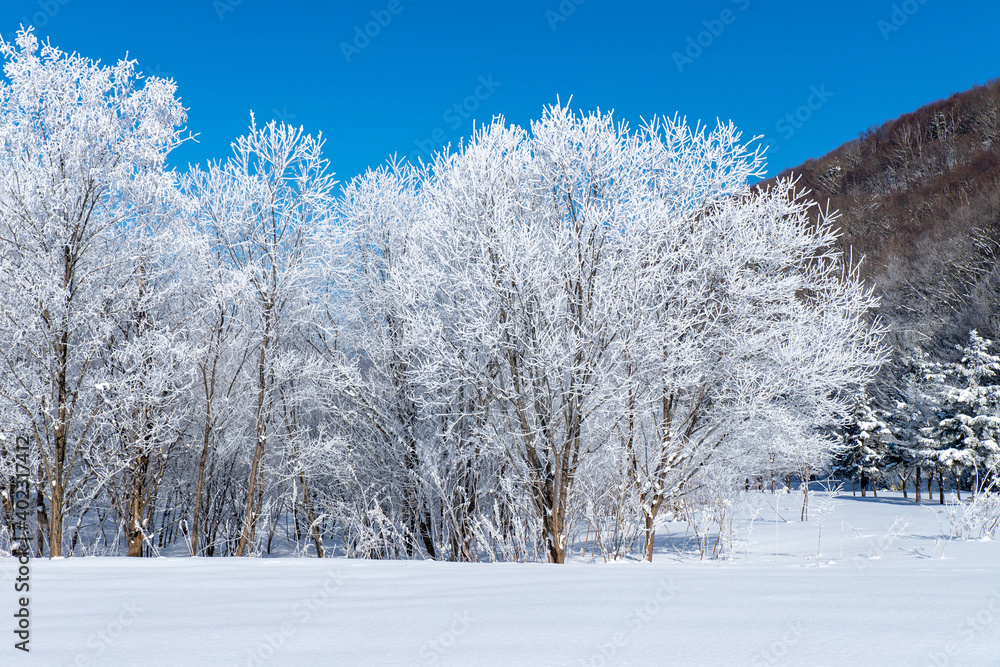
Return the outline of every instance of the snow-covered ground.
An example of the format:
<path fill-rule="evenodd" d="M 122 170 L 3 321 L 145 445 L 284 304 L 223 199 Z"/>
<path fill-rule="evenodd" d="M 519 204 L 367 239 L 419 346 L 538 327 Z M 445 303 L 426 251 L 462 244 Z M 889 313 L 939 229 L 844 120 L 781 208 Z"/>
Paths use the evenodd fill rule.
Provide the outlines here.
<path fill-rule="evenodd" d="M 817 556 L 818 522 L 797 523 L 797 496 L 779 496 L 781 521 L 772 515 L 756 518 L 750 541 L 737 546 L 736 556 L 723 563 L 678 555 L 663 536 L 653 563 L 575 561 L 565 566 L 300 559 L 82 558 L 31 561 L 31 654 L 13 649 L 14 560 L 1 560 L 6 645 L 0 648 L 1 665 L 685 665 L 923 665 L 1000 666 L 1000 542 L 948 540 L 948 524 L 938 504 L 917 506 L 896 494 L 864 499 L 845 495 L 832 499 L 823 521 L 821 556 Z M 675 523 L 675 546 L 685 528 Z"/>

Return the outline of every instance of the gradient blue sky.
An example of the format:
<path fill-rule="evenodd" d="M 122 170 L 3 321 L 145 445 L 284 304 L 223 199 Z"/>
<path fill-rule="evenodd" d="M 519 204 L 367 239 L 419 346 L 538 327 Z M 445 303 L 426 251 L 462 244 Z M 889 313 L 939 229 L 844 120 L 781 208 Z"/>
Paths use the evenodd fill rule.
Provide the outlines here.
<path fill-rule="evenodd" d="M 2 0 L 0 33 L 9 40 L 22 22 L 34 24 L 38 34 L 59 47 L 108 62 L 130 55 L 144 71 L 174 78 L 189 115 L 189 130 L 200 136 L 171 155 L 174 166 L 229 156 L 229 143 L 246 129 L 252 109 L 260 121 L 276 117 L 324 134 L 331 166 L 344 181 L 395 154 L 411 156 L 469 135 L 473 123 L 502 113 L 511 123 L 526 124 L 559 96 L 577 108 L 611 110 L 627 121 L 678 112 L 692 120 L 732 120 L 748 135 L 767 135 L 772 146 L 769 174 L 828 152 L 866 128 L 1000 75 L 1000 3 L 964 0 L 885 0 L 810 3 L 754 0 L 715 0 L 708 2 L 635 2 L 603 0 L 512 0 L 502 3 L 366 0 L 325 3 L 290 0 L 177 0 L 166 2 L 75 0 Z M 343 44 L 354 45 L 357 32 L 379 16 L 386 25 L 368 25 L 373 36 L 345 55 Z"/>

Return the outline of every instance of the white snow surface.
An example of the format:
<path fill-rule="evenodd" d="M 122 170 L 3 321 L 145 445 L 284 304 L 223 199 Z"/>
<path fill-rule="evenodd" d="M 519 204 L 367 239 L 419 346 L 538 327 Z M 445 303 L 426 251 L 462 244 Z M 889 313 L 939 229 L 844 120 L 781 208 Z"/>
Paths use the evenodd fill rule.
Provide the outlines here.
<path fill-rule="evenodd" d="M 464 564 L 421 561 L 375 561 L 292 558 L 161 558 L 157 559 L 81 558 L 31 560 L 31 653 L 13 649 L 15 560 L 0 559 L 5 645 L 0 648 L 0 665 L 222 665 L 813 665 L 1000 666 L 1000 542 L 949 540 L 943 510 L 937 504 L 917 506 L 894 493 L 864 500 L 846 494 L 834 499 L 823 521 L 822 554 L 816 556 L 818 523 L 797 521 L 797 495 L 780 496 L 779 516 L 757 518 L 751 536 L 728 561 L 697 561 L 697 555 L 679 553 L 662 537 L 652 564 L 576 558 L 565 566 L 538 564 Z M 686 526 L 670 525 L 675 546 Z"/>

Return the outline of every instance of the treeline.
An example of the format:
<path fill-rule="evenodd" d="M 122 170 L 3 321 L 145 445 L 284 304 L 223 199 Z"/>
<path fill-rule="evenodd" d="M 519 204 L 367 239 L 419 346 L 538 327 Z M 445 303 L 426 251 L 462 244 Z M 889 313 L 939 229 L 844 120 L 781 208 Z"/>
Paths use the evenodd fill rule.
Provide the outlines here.
<path fill-rule="evenodd" d="M 0 48 L 5 60 L 0 106 L 0 479 L 11 490 L 16 439 L 31 442 L 35 554 L 150 554 L 182 548 L 193 555 L 249 555 L 269 552 L 275 538 L 318 557 L 334 548 L 354 557 L 565 561 L 572 536 L 587 526 L 605 558 L 639 550 L 647 560 L 664 514 L 698 502 L 707 489 L 740 489 L 744 478 L 793 472 L 806 479 L 826 463 L 831 448 L 830 429 L 883 362 L 882 327 L 869 316 L 877 301 L 837 248 L 833 217 L 824 217 L 786 180 L 769 193 L 749 189 L 764 162 L 731 125 L 693 129 L 677 118 L 654 121 L 632 132 L 609 116 L 551 107 L 526 130 L 497 120 L 477 131 L 459 152 L 439 154 L 425 167 L 393 162 L 338 187 L 328 168 L 321 139 L 284 124 L 255 125 L 234 143 L 231 158 L 180 174 L 164 168 L 166 156 L 181 140 L 185 114 L 171 81 L 140 77 L 131 61 L 105 66 L 43 45 L 28 30 Z M 0 547 L 13 549 L 14 499 L 6 490 Z"/>
<path fill-rule="evenodd" d="M 878 408 L 866 395 L 856 397 L 853 409 L 840 430 L 841 447 L 837 451 L 833 471 L 860 484 L 861 495 L 865 496 L 870 483 L 876 496 L 878 485 L 901 488 L 907 498 L 907 487 L 912 481 L 915 502 L 921 502 L 921 475 L 927 482 L 927 500 L 932 500 L 933 483 L 937 481 L 938 503 L 945 504 L 945 487 L 950 485 L 959 501 L 963 489 L 974 494 L 997 491 L 1000 466 L 1000 384 L 1000 357 L 989 352 L 993 343 L 972 330 L 967 344 L 958 348 L 962 355 L 959 361 L 951 363 L 938 361 L 918 347 L 903 359 L 901 389 L 894 404 Z"/>

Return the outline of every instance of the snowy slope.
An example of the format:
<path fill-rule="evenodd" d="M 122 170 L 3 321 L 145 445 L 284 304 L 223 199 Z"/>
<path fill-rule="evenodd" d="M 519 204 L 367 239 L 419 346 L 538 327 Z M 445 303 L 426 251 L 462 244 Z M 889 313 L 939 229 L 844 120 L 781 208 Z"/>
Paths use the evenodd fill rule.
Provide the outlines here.
<path fill-rule="evenodd" d="M 917 506 L 894 495 L 884 499 L 838 497 L 824 520 L 823 555 L 816 558 L 817 525 L 758 518 L 751 550 L 728 562 L 698 562 L 661 547 L 653 564 L 573 562 L 567 566 L 287 559 L 76 559 L 32 561 L 32 651 L 29 657 L 13 649 L 11 639 L 0 650 L 0 665 L 18 665 L 977 665 L 1000 665 L 1000 542 L 947 541 L 938 506 Z M 13 560 L 2 561 L 5 618 L 11 619 Z M 788 517 L 797 498 L 785 495 L 781 513 Z"/>

